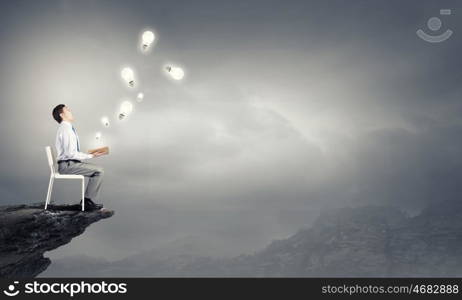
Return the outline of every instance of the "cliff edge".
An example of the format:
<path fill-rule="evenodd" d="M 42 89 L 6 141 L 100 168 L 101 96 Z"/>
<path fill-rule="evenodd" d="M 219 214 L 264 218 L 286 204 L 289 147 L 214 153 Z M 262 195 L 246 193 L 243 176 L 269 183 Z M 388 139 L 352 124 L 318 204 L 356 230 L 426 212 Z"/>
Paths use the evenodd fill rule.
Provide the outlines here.
<path fill-rule="evenodd" d="M 20 205 L 0 206 L 0 278 L 23 277 L 34 277 L 45 270 L 51 263 L 50 259 L 43 256 L 44 252 L 52 250 L 70 242 L 75 237 L 83 233 L 88 226 L 93 223 L 112 216 L 114 212 L 110 210 L 85 212 L 80 211 L 76 205 L 49 205 L 48 209 L 44 210 L 44 203 L 36 203 L 28 205 Z"/>

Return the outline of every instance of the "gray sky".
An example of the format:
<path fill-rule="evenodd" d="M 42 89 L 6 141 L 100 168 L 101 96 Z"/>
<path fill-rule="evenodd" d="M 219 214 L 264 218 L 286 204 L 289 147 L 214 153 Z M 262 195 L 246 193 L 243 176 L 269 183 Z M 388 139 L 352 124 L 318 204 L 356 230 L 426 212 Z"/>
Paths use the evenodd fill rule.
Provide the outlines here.
<path fill-rule="evenodd" d="M 111 146 L 111 155 L 90 161 L 104 166 L 106 175 L 101 202 L 117 211 L 114 217 L 91 227 L 69 245 L 51 253 L 51 258 L 82 253 L 115 259 L 189 236 L 206 236 L 216 243 L 222 254 L 248 252 L 266 245 L 271 239 L 284 237 L 309 224 L 322 208 L 373 203 L 396 205 L 413 213 L 431 202 L 457 197 L 462 193 L 461 51 L 462 7 L 459 1 L 305 1 L 256 1 L 13 1 L 3 4 L 0 14 L 0 135 L 1 181 L 2 204 L 44 201 L 48 182 L 44 146 L 54 142 L 57 123 L 51 117 L 51 110 L 56 104 L 65 103 L 74 111 L 77 127 L 84 149 L 96 146 L 93 136 L 96 131 L 103 132 L 103 143 Z M 427 19 L 438 15 L 441 8 L 452 8 L 452 16 L 442 16 L 443 30 L 452 29 L 455 34 L 448 40 L 439 44 L 426 43 L 414 34 L 418 28 L 426 29 Z M 145 101 L 135 105 L 133 114 L 123 123 L 114 118 L 122 99 L 134 99 L 138 91 L 145 92 Z M 53 197 L 60 202 L 78 202 L 78 184 L 58 182 Z M 149 55 L 142 55 L 137 49 L 139 35 L 147 27 L 157 34 L 157 43 Z M 163 74 L 162 67 L 170 61 L 185 66 L 186 74 L 184 81 L 174 83 Z M 135 69 L 139 84 L 135 90 L 126 89 L 119 77 L 120 68 L 127 65 Z M 102 128 L 99 120 L 104 115 L 111 116 L 111 128 Z"/>

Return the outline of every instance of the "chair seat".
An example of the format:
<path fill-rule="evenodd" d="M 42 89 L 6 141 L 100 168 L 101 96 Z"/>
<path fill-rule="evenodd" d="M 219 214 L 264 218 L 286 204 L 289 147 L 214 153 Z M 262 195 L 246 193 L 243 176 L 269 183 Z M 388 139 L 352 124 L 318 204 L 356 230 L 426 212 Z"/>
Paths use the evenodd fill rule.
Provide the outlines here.
<path fill-rule="evenodd" d="M 82 175 L 64 174 L 59 174 L 55 173 L 55 178 L 64 179 L 84 179 L 84 176 Z"/>

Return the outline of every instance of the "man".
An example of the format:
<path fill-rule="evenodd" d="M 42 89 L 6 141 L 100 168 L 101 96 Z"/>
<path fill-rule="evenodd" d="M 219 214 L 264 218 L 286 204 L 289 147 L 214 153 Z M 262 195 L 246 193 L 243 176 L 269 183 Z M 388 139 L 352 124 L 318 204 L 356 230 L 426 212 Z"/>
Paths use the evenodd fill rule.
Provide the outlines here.
<path fill-rule="evenodd" d="M 102 167 L 93 164 L 82 162 L 82 160 L 90 159 L 104 154 L 99 152 L 91 154 L 80 152 L 80 142 L 75 129 L 72 124 L 74 118 L 69 108 L 63 104 L 59 104 L 52 111 L 53 118 L 60 124 L 57 131 L 56 142 L 56 147 L 58 166 L 58 170 L 60 174 L 74 174 L 81 175 L 88 177 L 88 181 L 85 193 L 85 210 L 91 210 L 102 209 L 102 204 L 96 204 L 95 202 L 98 198 L 100 192 L 104 171 Z"/>

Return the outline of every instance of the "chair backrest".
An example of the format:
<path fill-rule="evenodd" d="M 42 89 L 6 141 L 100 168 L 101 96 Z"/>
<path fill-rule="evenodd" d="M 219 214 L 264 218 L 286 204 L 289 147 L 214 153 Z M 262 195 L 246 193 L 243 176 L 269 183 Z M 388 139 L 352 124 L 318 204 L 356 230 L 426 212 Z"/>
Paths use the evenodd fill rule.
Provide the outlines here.
<path fill-rule="evenodd" d="M 52 174 L 56 173 L 55 163 L 56 165 L 54 154 L 50 146 L 46 146 L 45 148 L 48 161 L 48 164 L 50 168 Z"/>

